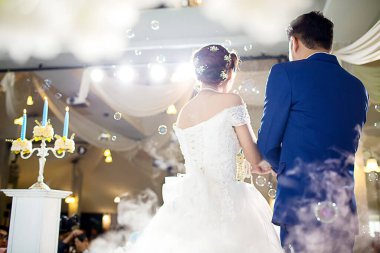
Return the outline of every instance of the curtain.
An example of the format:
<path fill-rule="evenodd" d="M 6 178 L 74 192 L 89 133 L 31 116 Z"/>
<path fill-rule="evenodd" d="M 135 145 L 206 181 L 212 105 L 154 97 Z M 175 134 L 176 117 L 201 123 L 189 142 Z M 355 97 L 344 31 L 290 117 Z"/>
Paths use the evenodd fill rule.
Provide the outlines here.
<path fill-rule="evenodd" d="M 356 41 L 350 45 L 335 51 L 335 55 L 341 60 L 347 62 L 351 64 L 360 65 L 365 64 L 379 60 L 380 60 L 380 19 L 369 31 Z"/>
<path fill-rule="evenodd" d="M 166 111 L 169 105 L 175 104 L 184 97 L 187 97 L 193 92 L 194 80 L 186 83 L 172 83 L 165 85 L 145 85 L 133 84 L 135 85 L 122 84 L 113 78 L 106 77 L 104 81 L 97 83 L 91 83 L 91 90 L 103 101 L 114 110 L 120 112 L 124 115 L 128 115 L 136 117 L 146 117 L 156 115 Z M 89 75 L 90 68 L 83 72 L 83 75 Z"/>
<path fill-rule="evenodd" d="M 171 140 L 172 125 L 176 118 L 176 115 L 168 115 L 165 113 L 148 117 L 141 118 L 140 121 L 143 132 L 150 132 L 140 140 L 134 140 L 116 132 L 110 132 L 111 135 L 117 135 L 117 141 L 111 141 L 105 142 L 97 138 L 102 133 L 107 132 L 107 127 L 88 118 L 76 110 L 76 108 L 70 108 L 70 124 L 69 129 L 70 133 L 76 133 L 80 138 L 96 147 L 103 148 L 109 148 L 114 151 L 120 151 L 122 156 L 129 159 L 137 154 L 138 150 L 147 149 L 152 145 L 158 148 L 165 147 Z M 43 90 L 39 84 L 42 81 L 35 77 L 33 79 L 34 86 L 40 95 L 42 97 L 47 96 L 49 100 L 49 110 L 63 123 L 66 104 L 61 100 L 54 99 L 54 95 L 55 93 L 50 90 Z M 188 100 L 193 92 L 189 89 L 187 93 L 183 94 L 178 100 L 176 104 L 178 111 Z M 167 125 L 168 133 L 164 135 L 159 135 L 157 129 L 159 125 Z M 118 107 L 115 109 L 122 109 Z"/>
<path fill-rule="evenodd" d="M 380 60 L 377 61 L 362 65 L 344 64 L 343 65 L 347 70 L 361 80 L 365 86 L 369 94 L 370 100 L 371 102 L 376 104 L 380 104 Z"/>
<path fill-rule="evenodd" d="M 119 135 L 118 137 L 118 141 L 112 142 L 111 141 L 105 145 L 104 141 L 99 140 L 98 136 L 105 131 L 105 127 L 104 127 L 89 119 L 82 115 L 73 108 L 70 108 L 70 119 L 69 136 L 71 133 L 75 133 L 81 137 L 84 140 L 94 146 L 103 148 L 108 147 L 113 150 L 120 151 L 129 151 L 135 148 L 137 148 L 140 142 L 136 141 L 130 139 Z M 49 110 L 62 122 L 64 121 L 66 104 L 60 100 L 54 99 L 54 94 L 48 90 L 44 90 L 40 87 L 38 78 L 33 78 L 33 82 L 36 89 L 41 96 L 42 97 L 47 96 L 49 103 Z"/>

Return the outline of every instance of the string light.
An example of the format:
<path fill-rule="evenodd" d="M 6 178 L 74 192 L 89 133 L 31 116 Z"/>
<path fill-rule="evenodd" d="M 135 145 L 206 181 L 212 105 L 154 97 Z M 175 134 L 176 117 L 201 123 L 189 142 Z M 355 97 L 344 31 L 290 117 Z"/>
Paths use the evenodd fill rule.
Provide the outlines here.
<path fill-rule="evenodd" d="M 105 149 L 104 154 L 105 157 L 111 156 L 111 153 L 110 149 Z"/>
<path fill-rule="evenodd" d="M 374 158 L 372 157 L 368 159 L 366 163 L 365 172 L 367 173 L 376 172 L 380 173 L 380 168 L 379 168 L 377 160 Z"/>
<path fill-rule="evenodd" d="M 76 201 L 75 197 L 71 196 L 69 196 L 65 198 L 65 203 L 69 204 L 73 203 L 77 202 Z"/>
<path fill-rule="evenodd" d="M 21 115 L 21 117 L 14 119 L 14 124 L 16 125 L 20 125 L 21 126 L 23 121 L 23 117 Z"/>
<path fill-rule="evenodd" d="M 118 196 L 114 198 L 114 203 L 120 203 L 120 197 Z"/>
<path fill-rule="evenodd" d="M 170 115 L 173 115 L 177 114 L 177 110 L 175 106 L 176 105 L 170 105 L 167 109 L 166 113 Z"/>
<path fill-rule="evenodd" d="M 105 158 L 105 162 L 108 163 L 112 163 L 112 156 L 108 156 Z"/>
<path fill-rule="evenodd" d="M 32 96 L 28 96 L 27 101 L 27 105 L 30 106 L 34 104 L 33 97 Z"/>
<path fill-rule="evenodd" d="M 96 68 L 97 69 L 93 69 L 90 74 L 90 77 L 93 82 L 98 82 L 102 81 L 104 77 L 104 73 L 103 70 Z"/>

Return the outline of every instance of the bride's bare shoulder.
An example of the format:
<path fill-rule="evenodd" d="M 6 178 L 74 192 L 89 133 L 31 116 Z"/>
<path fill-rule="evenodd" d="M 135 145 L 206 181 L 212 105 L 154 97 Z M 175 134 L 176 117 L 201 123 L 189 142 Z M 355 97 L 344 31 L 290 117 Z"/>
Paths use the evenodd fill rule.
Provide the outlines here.
<path fill-rule="evenodd" d="M 221 93 L 213 96 L 212 97 L 194 98 L 184 105 L 180 111 L 176 122 L 176 126 L 184 128 L 206 120 L 227 108 L 239 105 L 244 104 L 244 102 L 240 96 L 236 94 L 230 93 Z"/>
<path fill-rule="evenodd" d="M 231 93 L 224 93 L 219 95 L 219 100 L 221 104 L 222 107 L 229 107 L 237 105 L 244 104 L 244 102 L 242 98 L 237 94 Z"/>

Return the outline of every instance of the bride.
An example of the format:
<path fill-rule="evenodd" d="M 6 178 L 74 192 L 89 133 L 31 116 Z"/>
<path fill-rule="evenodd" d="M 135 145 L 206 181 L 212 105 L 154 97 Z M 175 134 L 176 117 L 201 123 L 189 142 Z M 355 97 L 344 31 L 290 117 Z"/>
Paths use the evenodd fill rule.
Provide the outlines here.
<path fill-rule="evenodd" d="M 256 138 L 250 125 L 250 119 L 246 106 L 240 97 L 229 92 L 234 80 L 239 61 L 236 54 L 230 52 L 220 45 L 210 45 L 200 49 L 194 56 L 193 60 L 197 78 L 202 84 L 200 92 L 183 108 L 174 127 L 177 136 L 185 159 L 186 175 L 172 179 L 166 182 L 163 188 L 164 204 L 133 246 L 131 252 L 136 253 L 269 253 L 282 252 L 278 237 L 271 222 L 272 213 L 266 201 L 257 189 L 253 185 L 235 181 L 236 165 L 236 156 L 241 147 L 253 170 L 259 173 L 266 173 L 257 165 L 262 159 L 256 145 Z"/>

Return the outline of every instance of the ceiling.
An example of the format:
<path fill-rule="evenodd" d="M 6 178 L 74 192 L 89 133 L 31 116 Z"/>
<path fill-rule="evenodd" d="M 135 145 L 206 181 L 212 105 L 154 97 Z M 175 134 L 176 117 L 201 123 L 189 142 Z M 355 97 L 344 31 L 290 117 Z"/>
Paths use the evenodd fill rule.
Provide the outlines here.
<path fill-rule="evenodd" d="M 257 56 L 263 54 L 274 55 L 287 54 L 287 38 L 285 32 L 286 24 L 277 24 L 277 19 L 260 21 L 263 26 L 267 25 L 269 29 L 275 29 L 282 35 L 280 40 L 262 44 L 260 39 L 263 35 L 259 33 L 250 36 L 243 32 L 228 30 L 220 24 L 207 18 L 201 7 L 193 8 L 166 8 L 142 11 L 139 21 L 132 29 L 134 37 L 130 39 L 128 45 L 120 58 L 87 63 L 81 62 L 68 52 L 63 52 L 53 59 L 48 60 L 32 59 L 20 65 L 11 61 L 6 54 L 0 55 L 0 70 L 4 70 L 16 68 L 29 68 L 36 69 L 40 68 L 71 67 L 87 65 L 116 65 L 125 62 L 137 64 L 146 64 L 153 61 L 160 54 L 165 55 L 166 61 L 170 63 L 182 61 L 188 61 L 194 49 L 209 43 L 220 43 L 238 51 L 241 56 Z M 340 46 L 353 42 L 371 28 L 380 17 L 380 0 L 364 0 L 360 1 L 352 0 L 313 0 L 310 5 L 296 12 L 300 14 L 314 10 L 323 11 L 335 24 L 335 45 Z M 152 30 L 150 24 L 152 20 L 160 20 L 160 30 Z M 252 44 L 252 50 L 245 51 L 243 46 Z M 135 56 L 135 50 L 141 50 L 141 55 Z"/>

